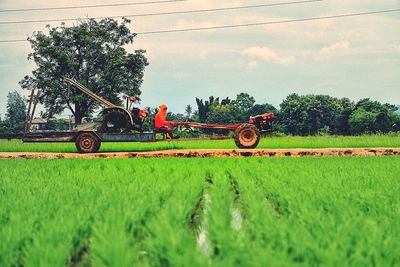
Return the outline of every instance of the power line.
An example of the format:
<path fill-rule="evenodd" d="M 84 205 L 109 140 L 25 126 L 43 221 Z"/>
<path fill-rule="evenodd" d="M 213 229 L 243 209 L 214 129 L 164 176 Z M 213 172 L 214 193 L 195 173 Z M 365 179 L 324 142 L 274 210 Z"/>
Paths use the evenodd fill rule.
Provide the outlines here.
<path fill-rule="evenodd" d="M 256 5 L 240 6 L 220 8 L 209 9 L 191 10 L 182 11 L 162 12 L 156 13 L 134 14 L 127 15 L 111 16 L 93 17 L 93 19 L 113 18 L 126 17 L 126 18 L 133 17 L 142 17 L 153 16 L 172 15 L 182 14 L 199 13 L 211 12 L 222 11 L 235 10 L 244 9 L 259 8 L 266 7 L 281 6 L 298 4 L 302 4 L 325 1 L 323 0 L 304 0 L 300 1 L 277 3 L 262 4 Z M 0 22 L 0 25 L 13 24 L 37 23 L 46 22 L 72 21 L 79 19 L 77 18 L 65 18 L 63 19 L 52 19 L 36 20 L 14 21 L 10 21 Z"/>
<path fill-rule="evenodd" d="M 188 0 L 165 0 L 161 1 L 137 2 L 125 3 L 109 4 L 87 5 L 77 6 L 72 6 L 52 7 L 36 8 L 14 9 L 4 9 L 0 10 L 0 13 L 13 12 L 23 12 L 38 11 L 59 10 L 73 9 L 94 8 L 107 7 L 126 6 L 137 5 L 158 4 L 175 2 L 179 2 L 186 1 Z"/>
<path fill-rule="evenodd" d="M 259 26 L 263 25 L 282 24 L 300 22 L 309 21 L 313 21 L 329 19 L 333 19 L 351 17 L 369 15 L 386 13 L 399 12 L 400 8 L 398 9 L 393 9 L 374 11 L 357 13 L 353 13 L 334 15 L 318 17 L 305 18 L 286 20 L 272 21 L 266 22 L 250 23 L 244 24 L 226 25 L 207 27 L 188 28 L 182 29 L 177 29 L 165 30 L 153 31 L 139 32 L 136 34 L 140 35 L 161 34 L 166 33 L 183 32 L 196 31 L 218 29 L 235 28 L 242 27 Z M 15 42 L 21 42 L 28 41 L 25 39 L 15 39 L 13 40 L 0 40 L 0 43 Z"/>
<path fill-rule="evenodd" d="M 226 25 L 206 27 L 189 28 L 183 29 L 178 29 L 166 30 L 154 31 L 138 32 L 137 35 L 156 34 L 166 33 L 181 32 L 195 31 L 208 30 L 217 29 L 236 28 L 240 27 L 259 26 L 264 25 L 281 24 L 298 22 L 311 21 L 321 20 L 328 19 L 332 19 L 350 17 L 368 15 L 386 13 L 395 12 L 399 12 L 400 9 L 392 9 L 388 10 L 384 10 L 367 12 L 357 13 L 353 13 L 336 15 L 317 17 L 286 20 L 274 21 L 264 22 L 252 23 L 242 24 L 230 25 Z"/>

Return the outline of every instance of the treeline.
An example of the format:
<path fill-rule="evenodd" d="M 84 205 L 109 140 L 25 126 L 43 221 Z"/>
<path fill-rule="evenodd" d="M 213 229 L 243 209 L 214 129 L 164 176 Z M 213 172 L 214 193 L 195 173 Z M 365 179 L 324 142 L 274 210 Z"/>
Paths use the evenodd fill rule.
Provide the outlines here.
<path fill-rule="evenodd" d="M 194 121 L 206 123 L 228 124 L 248 121 L 249 117 L 263 113 L 274 112 L 276 116 L 273 127 L 276 132 L 293 135 L 315 135 L 322 134 L 345 135 L 354 135 L 396 132 L 400 131 L 400 115 L 397 111 L 398 107 L 387 103 L 383 104 L 369 99 L 363 99 L 357 102 L 352 101 L 347 98 L 337 98 L 326 95 L 304 95 L 292 94 L 286 97 L 277 108 L 268 103 L 256 104 L 255 98 L 246 93 L 239 93 L 235 99 L 222 98 L 211 96 L 207 99 L 196 98 L 197 109 L 194 109 L 188 104 L 184 113 L 168 113 L 167 120 L 186 121 Z M 7 105 L 7 111 L 3 120 L 0 115 L 0 133 L 17 133 L 22 131 L 26 115 L 26 108 L 25 99 L 15 91 L 8 94 Z M 152 127 L 152 120 L 157 110 L 150 108 L 152 116 L 147 124 L 148 128 Z M 66 130 L 53 125 L 52 129 Z"/>
<path fill-rule="evenodd" d="M 232 100 L 227 98 L 221 100 L 217 97 L 212 96 L 207 100 L 196 98 L 197 109 L 192 115 L 189 111 L 193 110 L 189 105 L 186 109 L 186 114 L 175 114 L 169 113 L 169 119 L 174 120 L 181 120 L 185 118 L 189 120 L 210 123 L 230 123 L 243 122 L 247 121 L 250 116 L 270 112 L 276 113 L 276 119 L 274 123 L 274 130 L 283 133 L 293 135 L 315 135 L 319 134 L 352 135 L 383 133 L 400 131 L 400 114 L 396 113 L 398 107 L 387 103 L 383 104 L 377 101 L 370 100 L 368 98 L 355 102 L 347 98 L 338 98 L 325 95 L 304 95 L 292 94 L 286 97 L 279 106 L 279 109 L 268 103 L 262 104 L 256 104 L 255 98 L 246 93 L 239 93 L 236 98 Z"/>

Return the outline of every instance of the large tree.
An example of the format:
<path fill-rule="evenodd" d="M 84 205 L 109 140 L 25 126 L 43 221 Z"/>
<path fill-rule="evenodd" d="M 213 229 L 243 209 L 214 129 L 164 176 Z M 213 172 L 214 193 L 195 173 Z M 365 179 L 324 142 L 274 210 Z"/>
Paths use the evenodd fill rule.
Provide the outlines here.
<path fill-rule="evenodd" d="M 28 55 L 28 59 L 36 62 L 37 68 L 32 72 L 32 76 L 26 76 L 20 82 L 21 87 L 28 89 L 34 86 L 43 90 L 43 95 L 40 100 L 50 115 L 59 114 L 67 108 L 74 114 L 77 123 L 81 122 L 82 118 L 98 107 L 98 103 L 74 88 L 68 91 L 62 77 L 67 76 L 76 80 L 100 96 L 116 104 L 122 104 L 119 94 L 136 95 L 141 95 L 140 87 L 142 83 L 145 67 L 148 63 L 143 50 L 136 50 L 132 53 L 127 52 L 123 46 L 132 43 L 136 34 L 131 32 L 127 25 L 130 21 L 125 19 L 120 23 L 112 19 L 104 19 L 97 22 L 94 18 L 78 21 L 73 27 L 68 27 L 63 24 L 59 27 L 48 27 L 48 33 L 36 32 L 29 39 L 33 52 Z"/>

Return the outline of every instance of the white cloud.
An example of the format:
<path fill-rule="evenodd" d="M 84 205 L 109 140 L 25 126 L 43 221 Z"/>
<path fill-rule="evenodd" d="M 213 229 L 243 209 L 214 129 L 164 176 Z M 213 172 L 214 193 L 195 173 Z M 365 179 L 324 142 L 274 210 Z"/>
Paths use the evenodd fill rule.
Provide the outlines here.
<path fill-rule="evenodd" d="M 350 46 L 350 42 L 346 40 L 344 40 L 339 42 L 338 42 L 326 47 L 321 48 L 319 52 L 319 58 L 322 59 L 329 59 L 333 56 L 340 53 L 345 50 L 347 50 Z"/>
<path fill-rule="evenodd" d="M 253 60 L 254 61 L 250 61 L 248 64 L 248 67 L 249 69 L 253 69 L 257 68 L 258 64 L 257 61 Z"/>
<path fill-rule="evenodd" d="M 295 58 L 292 56 L 285 56 L 281 55 L 275 51 L 270 48 L 266 47 L 261 47 L 253 46 L 255 47 L 250 47 L 246 49 L 241 52 L 241 55 L 253 58 L 256 58 L 261 59 L 265 61 L 274 63 L 279 64 L 291 64 L 295 62 Z"/>

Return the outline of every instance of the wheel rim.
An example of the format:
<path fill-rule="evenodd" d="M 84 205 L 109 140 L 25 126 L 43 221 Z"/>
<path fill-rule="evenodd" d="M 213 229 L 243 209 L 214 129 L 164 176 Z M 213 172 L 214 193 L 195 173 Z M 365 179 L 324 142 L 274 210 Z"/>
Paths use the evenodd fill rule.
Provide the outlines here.
<path fill-rule="evenodd" d="M 255 132 L 249 129 L 248 130 L 244 130 L 240 135 L 240 139 L 241 143 L 246 145 L 250 145 L 254 143 L 256 139 L 256 135 Z"/>
<path fill-rule="evenodd" d="M 84 149 L 85 150 L 90 150 L 92 149 L 94 145 L 94 141 L 93 139 L 89 137 L 87 137 L 83 138 L 80 142 L 80 147 Z"/>

